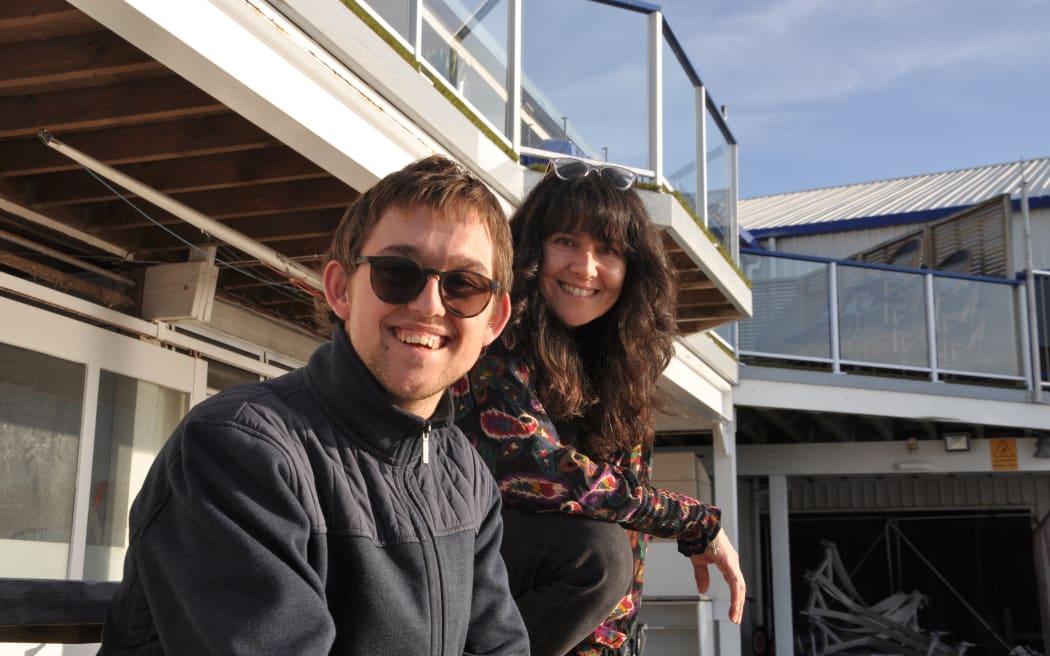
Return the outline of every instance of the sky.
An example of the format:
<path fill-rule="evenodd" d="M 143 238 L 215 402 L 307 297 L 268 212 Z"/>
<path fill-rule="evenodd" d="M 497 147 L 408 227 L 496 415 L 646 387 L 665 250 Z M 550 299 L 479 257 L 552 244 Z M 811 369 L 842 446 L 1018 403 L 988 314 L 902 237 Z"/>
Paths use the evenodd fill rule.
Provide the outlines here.
<path fill-rule="evenodd" d="M 657 3 L 715 102 L 727 108 L 729 125 L 739 145 L 739 197 L 743 198 L 1050 157 L 1050 0 L 668 0 Z"/>

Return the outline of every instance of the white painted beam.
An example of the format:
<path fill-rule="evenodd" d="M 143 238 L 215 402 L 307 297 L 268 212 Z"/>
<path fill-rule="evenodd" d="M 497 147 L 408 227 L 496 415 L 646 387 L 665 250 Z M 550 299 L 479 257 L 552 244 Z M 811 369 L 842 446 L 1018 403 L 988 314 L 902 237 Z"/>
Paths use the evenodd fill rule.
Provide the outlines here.
<path fill-rule="evenodd" d="M 850 413 L 911 419 L 1050 429 L 1050 407 L 1044 404 L 976 398 L 978 393 L 973 391 L 965 396 L 952 394 L 946 389 L 944 394 L 878 389 L 866 389 L 861 387 L 765 380 L 749 377 L 745 369 L 734 397 L 737 405 L 788 409 L 800 411 Z"/>
<path fill-rule="evenodd" d="M 794 476 L 900 474 L 986 473 L 996 471 L 993 467 L 992 439 L 970 439 L 970 451 L 946 453 L 942 440 L 918 440 L 914 450 L 909 450 L 905 441 L 855 442 L 800 444 L 738 445 L 738 476 L 761 476 L 765 475 Z M 1036 438 L 1016 438 L 1017 469 L 1004 471 L 1035 472 L 1050 472 L 1050 458 L 1035 458 Z"/>
<path fill-rule="evenodd" d="M 773 621 L 775 640 L 775 653 L 784 654 L 794 654 L 793 620 L 791 582 L 788 486 L 786 477 L 778 475 L 769 478 L 770 531 L 772 570 Z"/>
<path fill-rule="evenodd" d="M 735 424 L 729 421 L 722 421 L 715 427 L 714 452 L 714 470 L 715 504 L 721 508 L 722 514 L 721 519 L 722 529 L 739 552 L 739 506 L 737 492 L 737 460 Z M 714 599 L 714 618 L 718 624 L 719 654 L 742 654 L 740 627 L 728 620 L 731 596 L 729 588 L 720 575 L 713 575 L 711 595 Z"/>

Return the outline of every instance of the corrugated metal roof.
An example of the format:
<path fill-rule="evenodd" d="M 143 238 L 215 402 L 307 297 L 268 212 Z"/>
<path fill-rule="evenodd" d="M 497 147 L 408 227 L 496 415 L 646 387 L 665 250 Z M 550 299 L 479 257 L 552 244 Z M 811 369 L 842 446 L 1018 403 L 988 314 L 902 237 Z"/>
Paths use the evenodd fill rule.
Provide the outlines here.
<path fill-rule="evenodd" d="M 952 210 L 972 205 L 1004 193 L 1010 193 L 1015 199 L 1020 197 L 1021 169 L 1029 183 L 1028 198 L 1050 197 L 1050 157 L 929 174 L 739 200 L 739 225 L 750 232 L 761 234 L 799 226 L 904 215 L 919 215 L 940 210 Z"/>

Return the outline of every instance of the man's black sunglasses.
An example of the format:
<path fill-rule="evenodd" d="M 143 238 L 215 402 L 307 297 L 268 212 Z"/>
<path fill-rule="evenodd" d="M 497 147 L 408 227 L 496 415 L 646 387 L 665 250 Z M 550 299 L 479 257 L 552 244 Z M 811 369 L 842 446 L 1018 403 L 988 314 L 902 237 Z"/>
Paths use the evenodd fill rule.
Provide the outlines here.
<path fill-rule="evenodd" d="M 637 178 L 637 174 L 629 169 L 613 165 L 596 165 L 579 159 L 567 158 L 556 158 L 549 160 L 546 170 L 547 173 L 553 172 L 560 180 L 571 180 L 585 176 L 593 172 L 617 189 L 626 190 L 630 188 Z"/>
<path fill-rule="evenodd" d="M 443 305 L 450 314 L 462 318 L 469 318 L 480 314 L 487 306 L 493 294 L 499 290 L 501 284 L 479 273 L 466 270 L 441 271 L 431 268 L 425 268 L 408 258 L 397 256 L 361 256 L 354 260 L 355 265 L 370 264 L 370 284 L 377 297 L 385 303 L 394 304 L 404 304 L 416 298 L 424 288 L 429 276 L 437 276 L 439 293 Z"/>

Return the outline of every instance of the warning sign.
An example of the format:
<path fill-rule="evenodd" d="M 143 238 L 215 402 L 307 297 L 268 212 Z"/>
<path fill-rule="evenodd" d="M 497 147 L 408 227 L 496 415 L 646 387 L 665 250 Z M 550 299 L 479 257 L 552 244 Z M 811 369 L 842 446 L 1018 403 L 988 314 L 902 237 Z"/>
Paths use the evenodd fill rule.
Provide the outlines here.
<path fill-rule="evenodd" d="M 1007 470 L 1016 471 L 1018 468 L 1017 449 L 1016 438 L 992 438 L 990 441 L 990 457 L 993 470 Z"/>

